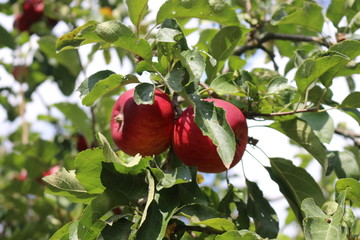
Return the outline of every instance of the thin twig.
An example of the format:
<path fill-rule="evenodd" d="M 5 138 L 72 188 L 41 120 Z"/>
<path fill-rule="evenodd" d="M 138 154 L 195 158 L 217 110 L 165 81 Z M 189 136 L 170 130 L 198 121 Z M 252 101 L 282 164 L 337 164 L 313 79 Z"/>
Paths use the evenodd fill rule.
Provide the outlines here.
<path fill-rule="evenodd" d="M 358 147 L 359 149 L 360 147 L 360 140 L 357 139 L 360 139 L 360 134 L 354 133 L 350 131 L 339 128 L 336 128 L 335 131 L 335 133 L 344 137 L 347 138 L 351 139 L 354 143 L 354 145 Z"/>
<path fill-rule="evenodd" d="M 267 53 L 273 63 L 274 67 L 274 68 L 277 72 L 279 68 L 275 60 L 275 54 L 273 52 L 266 48 L 262 45 L 260 45 L 259 48 L 263 50 L 263 51 Z"/>
<path fill-rule="evenodd" d="M 312 108 L 299 109 L 291 111 L 285 112 L 267 113 L 251 113 L 247 112 L 243 113 L 245 114 L 247 118 L 260 117 L 268 117 L 283 116 L 290 115 L 298 113 L 311 112 L 317 112 L 318 110 L 318 108 L 316 107 Z"/>
<path fill-rule="evenodd" d="M 329 48 L 332 44 L 328 43 L 325 38 L 311 36 L 301 35 L 288 34 L 278 33 L 267 33 L 265 36 L 255 41 L 252 39 L 245 44 L 244 46 L 240 47 L 234 51 L 234 55 L 240 56 L 247 51 L 252 49 L 261 48 L 262 44 L 268 41 L 275 40 L 285 40 L 299 42 L 313 42 L 317 43 L 322 46 Z"/>

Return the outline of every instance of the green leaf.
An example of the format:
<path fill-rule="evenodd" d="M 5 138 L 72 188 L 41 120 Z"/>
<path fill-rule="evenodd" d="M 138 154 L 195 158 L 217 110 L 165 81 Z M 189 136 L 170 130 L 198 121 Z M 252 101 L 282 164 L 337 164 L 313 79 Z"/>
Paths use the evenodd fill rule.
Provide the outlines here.
<path fill-rule="evenodd" d="M 221 108 L 215 107 L 213 103 L 201 100 L 194 98 L 195 102 L 195 115 L 194 120 L 197 125 L 202 131 L 205 136 L 208 136 L 217 147 L 217 151 L 223 162 L 225 167 L 229 168 L 233 160 L 235 153 L 235 137 L 234 133 L 230 127 L 225 117 L 225 111 Z"/>
<path fill-rule="evenodd" d="M 204 58 L 200 52 L 199 51 L 191 50 L 186 50 L 188 51 L 183 51 L 179 56 L 182 66 L 186 69 L 190 76 L 190 82 L 193 82 L 196 87 L 199 84 L 201 76 L 205 70 L 205 62 Z"/>
<path fill-rule="evenodd" d="M 201 190 L 197 182 L 197 171 L 195 167 L 189 167 L 189 169 L 191 173 L 191 180 L 190 182 L 187 178 L 187 182 L 186 183 L 180 184 L 177 185 L 178 189 L 178 193 L 179 199 L 183 205 L 192 204 L 207 204 L 208 202 L 206 197 L 202 191 Z"/>
<path fill-rule="evenodd" d="M 120 193 L 124 195 L 130 201 L 136 201 L 141 198 L 146 197 L 148 190 L 148 185 L 145 181 L 145 174 L 142 172 L 136 175 L 125 173 L 118 172 L 116 166 L 118 164 L 112 163 L 108 163 L 102 162 L 102 166 L 101 179 L 102 183 L 106 188 Z"/>
<path fill-rule="evenodd" d="M 72 123 L 73 127 L 84 135 L 89 142 L 92 142 L 93 138 L 93 134 L 91 129 L 91 122 L 89 118 L 85 112 L 78 105 L 70 103 L 62 102 L 63 103 L 58 103 L 53 105 L 64 114 L 66 118 L 70 120 Z"/>
<path fill-rule="evenodd" d="M 172 189 L 164 189 L 157 194 L 156 193 L 155 199 L 151 203 L 147 211 L 147 216 L 145 220 L 137 232 L 135 240 L 152 239 L 160 240 L 164 239 L 165 234 L 167 229 L 167 225 L 176 211 L 179 204 L 179 199 L 174 197 L 177 193 Z"/>
<path fill-rule="evenodd" d="M 191 204 L 193 205 L 188 205 L 183 207 L 179 210 L 179 214 L 188 218 L 193 222 L 199 222 L 204 221 L 208 219 L 220 218 L 222 217 L 220 213 L 213 208 L 202 205 L 196 204 Z"/>
<path fill-rule="evenodd" d="M 275 122 L 269 126 L 274 129 L 275 129 L 284 134 L 294 141 L 300 145 L 306 150 L 322 165 L 324 169 L 327 169 L 328 162 L 326 154 L 326 150 L 323 144 L 315 134 L 309 124 L 302 120 L 296 118 L 294 119 L 279 122 Z"/>
<path fill-rule="evenodd" d="M 155 87 L 155 85 L 154 84 L 146 83 L 141 83 L 135 87 L 134 94 L 134 100 L 137 105 L 144 104 L 148 105 L 152 105 L 154 102 L 155 93 L 154 95 Z"/>
<path fill-rule="evenodd" d="M 92 75 L 84 80 L 77 89 L 80 93 L 80 97 L 82 98 L 82 104 L 86 106 L 90 106 L 94 104 L 94 102 L 102 96 L 111 91 L 115 89 L 130 83 L 138 83 L 139 81 L 136 76 L 132 75 L 128 75 L 124 76 L 117 74 L 109 70 L 102 70 Z"/>
<path fill-rule="evenodd" d="M 55 195 L 68 197 L 67 198 L 71 201 L 78 203 L 80 202 L 86 204 L 88 203 L 97 196 L 94 194 L 89 194 L 86 190 L 77 179 L 74 171 L 67 172 L 66 169 L 62 168 L 57 172 L 42 178 L 46 182 L 46 187 L 45 192 Z"/>
<path fill-rule="evenodd" d="M 338 178 L 353 178 L 359 180 L 360 178 L 360 171 L 359 164 L 356 158 L 352 152 L 348 151 L 340 152 L 335 151 L 330 153 L 333 153 L 331 154 L 330 154 L 329 161 L 330 163 L 331 161 L 334 166 L 335 170 L 335 172 Z"/>
<path fill-rule="evenodd" d="M 234 231 L 229 231 L 223 234 L 219 235 L 216 236 L 215 240 L 240 240 L 238 239 L 245 240 L 263 240 L 263 238 L 257 234 L 248 230 L 244 230 L 238 231 L 232 230 Z"/>
<path fill-rule="evenodd" d="M 82 186 L 86 189 L 88 193 L 93 194 L 99 194 L 104 191 L 104 187 L 101 182 L 100 175 L 101 177 L 101 170 L 102 166 L 101 162 L 105 161 L 105 158 L 103 156 L 103 151 L 98 148 L 93 149 L 88 149 L 79 153 L 75 159 L 75 167 L 76 177 L 80 182 Z"/>
<path fill-rule="evenodd" d="M 188 0 L 169 0 L 164 3 L 160 8 L 157 14 L 156 21 L 158 24 L 162 22 L 167 18 L 196 18 L 210 20 L 217 22 L 224 25 L 234 26 L 238 26 L 240 24 L 236 14 L 235 10 L 222 0 L 211 0 L 213 1 L 203 0 L 194 1 Z"/>
<path fill-rule="evenodd" d="M 235 230 L 235 224 L 230 220 L 223 218 L 212 218 L 210 219 L 209 219 L 202 221 L 199 222 L 193 221 L 192 222 L 199 225 L 204 225 L 217 230 L 222 231 L 228 231 Z"/>
<path fill-rule="evenodd" d="M 317 204 L 322 205 L 325 201 L 322 191 L 316 182 L 310 174 L 304 169 L 300 167 L 295 166 L 291 161 L 285 159 L 279 158 L 270 158 L 271 168 L 266 168 L 268 171 L 271 177 L 279 186 L 280 190 L 283 194 L 287 200 L 295 215 L 301 224 L 303 217 L 301 210 L 301 205 L 303 200 L 307 198 L 314 198 Z"/>
<path fill-rule="evenodd" d="M 334 26 L 338 26 L 339 23 L 345 14 L 347 9 L 347 2 L 349 1 L 339 0 L 332 0 L 331 2 L 330 0 L 330 4 L 328 7 L 326 14 L 327 17 L 333 22 Z"/>
<path fill-rule="evenodd" d="M 101 233 L 101 235 L 105 240 L 109 240 L 114 239 L 112 240 L 118 239 L 116 240 L 128 239 L 131 231 L 131 227 L 133 226 L 133 222 L 130 221 L 125 218 L 122 218 L 117 221 L 113 223 L 112 223 L 111 227 L 109 224 L 107 225 L 106 226 Z"/>
<path fill-rule="evenodd" d="M 308 239 L 340 240 L 346 240 L 346 234 L 343 233 L 342 228 L 341 221 L 344 214 L 344 202 L 340 205 L 338 207 L 333 215 L 334 216 L 329 216 L 324 213 L 315 203 L 313 199 L 309 198 L 303 201 L 302 205 L 302 209 L 305 213 L 306 217 L 303 222 L 305 238 Z"/>
<path fill-rule="evenodd" d="M 354 202 L 358 207 L 360 204 L 360 183 L 359 181 L 352 178 L 342 178 L 344 179 L 339 179 L 336 183 L 336 190 L 339 194 L 340 193 L 344 191 L 347 191 L 346 198 L 347 200 L 354 201 Z"/>
<path fill-rule="evenodd" d="M 0 47 L 5 46 L 10 48 L 11 49 L 15 49 L 16 46 L 15 41 L 15 40 L 11 34 L 1 25 L 0 26 L 0 37 L 1 35 L 0 42 Z"/>
<path fill-rule="evenodd" d="M 85 43 L 87 42 L 83 43 L 85 40 L 84 38 L 78 37 L 78 34 L 83 30 L 90 26 L 96 25 L 98 23 L 95 21 L 88 21 L 88 22 L 81 26 L 77 28 L 76 28 L 71 32 L 64 35 L 57 39 L 56 44 L 56 50 L 59 51 L 72 48 L 77 47 L 83 44 L 87 44 Z"/>
<path fill-rule="evenodd" d="M 73 223 L 74 222 L 70 222 L 64 225 L 59 229 L 55 232 L 49 240 L 68 240 L 70 236 L 70 228 Z"/>
<path fill-rule="evenodd" d="M 148 0 L 140 0 L 135 1 L 131 0 L 126 0 L 126 3 L 128 7 L 130 19 L 134 25 L 138 28 L 139 28 L 141 22 L 148 12 Z"/>
<path fill-rule="evenodd" d="M 322 112 L 318 113 L 306 113 L 298 114 L 298 118 L 305 120 L 311 127 L 314 133 L 319 139 L 322 142 L 326 143 L 330 143 L 332 139 L 334 132 L 335 129 L 333 120 L 327 112 Z"/>
<path fill-rule="evenodd" d="M 234 81 L 234 78 L 233 73 L 227 73 L 225 74 L 217 76 L 212 82 L 211 81 L 210 88 L 215 91 L 219 94 L 228 94 L 241 96 L 245 96 L 245 95 L 241 89 L 239 89 L 239 88 Z"/>
<path fill-rule="evenodd" d="M 212 57 L 216 59 L 216 63 L 215 67 L 210 64 L 206 64 L 206 72 L 209 80 L 212 80 L 216 75 L 219 70 L 223 67 L 224 63 L 227 59 L 233 52 L 238 43 L 242 37 L 242 31 L 240 27 L 234 26 L 229 26 L 223 28 L 215 35 L 211 41 L 209 49 L 209 53 Z"/>
<path fill-rule="evenodd" d="M 185 69 L 183 68 L 175 68 L 166 76 L 165 80 L 170 88 L 175 92 L 179 93 L 183 91 L 182 82 L 184 80 L 186 73 Z"/>
<path fill-rule="evenodd" d="M 295 76 L 295 80 L 300 92 L 300 93 L 304 93 L 310 85 L 318 79 L 322 75 L 327 71 L 339 64 L 350 60 L 342 55 L 333 55 L 331 56 L 326 56 L 315 59 L 311 58 L 306 59 L 300 66 L 296 72 Z"/>
<path fill-rule="evenodd" d="M 77 229 L 77 233 L 78 239 L 97 239 L 97 238 L 106 225 L 106 223 L 103 219 L 103 216 L 109 211 L 115 207 L 119 205 L 124 205 L 128 204 L 127 197 L 120 193 L 107 190 L 102 194 L 100 195 L 91 202 L 85 209 L 80 217 Z"/>
<path fill-rule="evenodd" d="M 247 209 L 250 217 L 252 217 L 255 223 L 256 233 L 265 238 L 276 238 L 278 234 L 279 230 L 279 224 L 278 219 L 276 213 L 267 200 L 263 197 L 263 193 L 259 188 L 256 183 L 246 180 L 246 183 L 248 191 L 248 196 Z"/>
<path fill-rule="evenodd" d="M 97 22 L 91 21 L 67 34 L 59 38 L 57 45 L 57 50 L 61 50 L 67 48 L 71 48 L 78 47 L 85 44 L 98 42 L 101 43 L 110 43 L 115 46 L 122 48 L 131 52 L 139 56 L 148 61 L 151 61 L 152 55 L 152 50 L 149 44 L 146 40 L 142 39 L 138 39 L 131 29 L 117 20 L 108 21 L 99 23 Z"/>
<path fill-rule="evenodd" d="M 360 111 L 356 109 L 352 108 L 341 108 L 343 109 L 339 109 L 341 110 L 350 116 L 356 121 L 357 121 L 360 126 Z"/>
<path fill-rule="evenodd" d="M 339 108 L 360 108 L 360 92 L 352 92 L 346 97 L 340 105 Z"/>
<path fill-rule="evenodd" d="M 118 156 L 112 149 L 106 138 L 100 133 L 98 133 L 98 137 L 99 143 L 103 148 L 103 154 L 106 160 L 106 162 L 112 162 L 117 172 L 124 174 L 127 174 L 136 175 L 143 172 L 148 165 L 149 163 L 152 159 L 151 157 L 144 157 L 144 158 L 139 154 L 133 157 L 130 157 L 130 156 L 126 159 L 120 159 Z"/>
<path fill-rule="evenodd" d="M 314 30 L 320 33 L 322 30 L 323 25 L 324 21 L 322 12 L 322 8 L 318 5 L 314 3 L 305 1 L 307 2 L 304 2 L 302 7 L 298 7 L 295 11 L 291 12 L 289 15 L 285 16 L 278 21 L 277 25 L 287 24 L 291 24 L 303 26 L 309 29 Z"/>

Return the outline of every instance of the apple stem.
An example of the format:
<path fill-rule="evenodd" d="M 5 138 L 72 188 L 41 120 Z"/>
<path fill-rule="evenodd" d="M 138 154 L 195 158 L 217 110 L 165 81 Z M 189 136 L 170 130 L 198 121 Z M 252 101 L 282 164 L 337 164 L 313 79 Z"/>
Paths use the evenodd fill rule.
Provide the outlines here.
<path fill-rule="evenodd" d="M 118 129 L 119 131 L 122 126 L 122 124 L 124 120 L 124 115 L 121 113 L 118 114 L 118 115 L 114 117 L 114 119 L 118 124 L 119 122 L 119 127 Z"/>

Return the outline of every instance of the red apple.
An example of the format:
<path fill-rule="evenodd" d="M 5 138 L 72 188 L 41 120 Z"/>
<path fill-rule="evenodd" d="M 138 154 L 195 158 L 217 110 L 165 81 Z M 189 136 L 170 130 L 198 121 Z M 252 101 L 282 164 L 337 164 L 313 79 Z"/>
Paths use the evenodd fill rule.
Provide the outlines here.
<path fill-rule="evenodd" d="M 43 0 L 26 0 L 23 5 L 22 7 L 25 18 L 29 20 L 32 23 L 39 21 L 43 15 L 44 9 L 44 5 L 45 7 Z"/>
<path fill-rule="evenodd" d="M 130 89 L 120 96 L 114 105 L 112 110 L 111 125 L 112 138 L 113 138 L 115 144 L 125 153 L 133 156 L 139 153 L 143 156 L 148 156 L 157 155 L 165 151 L 170 146 L 171 142 L 174 124 L 174 113 L 172 103 L 169 96 L 155 89 L 154 103 L 152 105 L 136 104 L 133 97 L 134 93 L 134 89 Z"/>
<path fill-rule="evenodd" d="M 27 178 L 27 171 L 26 169 L 22 169 L 19 174 L 16 175 L 15 178 L 16 179 L 20 181 L 25 181 Z"/>
<path fill-rule="evenodd" d="M 216 147 L 210 138 L 203 135 L 200 129 L 194 121 L 194 108 L 190 105 L 180 116 L 175 124 L 172 145 L 176 155 L 183 163 L 189 166 L 196 166 L 200 172 L 217 173 L 227 170 L 217 152 Z M 218 99 L 205 99 L 214 103 L 215 106 L 223 108 L 226 113 L 226 119 L 234 132 L 236 139 L 236 150 L 234 158 L 230 168 L 236 165 L 241 159 L 244 153 L 248 139 L 248 129 L 245 116 L 243 114 L 236 106 L 226 101 Z"/>
<path fill-rule="evenodd" d="M 85 150 L 89 148 L 89 146 L 85 137 L 85 136 L 79 133 L 78 135 L 77 133 L 77 137 L 76 148 L 78 152 L 80 152 Z"/>
<path fill-rule="evenodd" d="M 18 14 L 20 15 L 17 15 L 13 24 L 14 28 L 18 29 L 21 32 L 28 31 L 30 28 L 32 24 L 32 22 L 25 18 L 23 14 Z"/>

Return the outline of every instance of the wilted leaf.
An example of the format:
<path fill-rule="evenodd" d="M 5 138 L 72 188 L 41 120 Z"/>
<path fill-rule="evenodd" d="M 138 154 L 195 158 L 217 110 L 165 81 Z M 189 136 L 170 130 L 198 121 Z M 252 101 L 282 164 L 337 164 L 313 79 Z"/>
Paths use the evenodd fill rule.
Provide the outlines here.
<path fill-rule="evenodd" d="M 62 168 L 57 172 L 47 176 L 42 179 L 46 182 L 47 186 L 45 191 L 54 195 L 65 196 L 70 200 L 77 203 L 81 202 L 86 204 L 90 202 L 94 198 L 98 195 L 93 194 L 89 194 L 86 190 L 80 183 L 77 179 L 75 175 L 75 171 L 70 171 L 69 173 L 66 169 Z"/>

